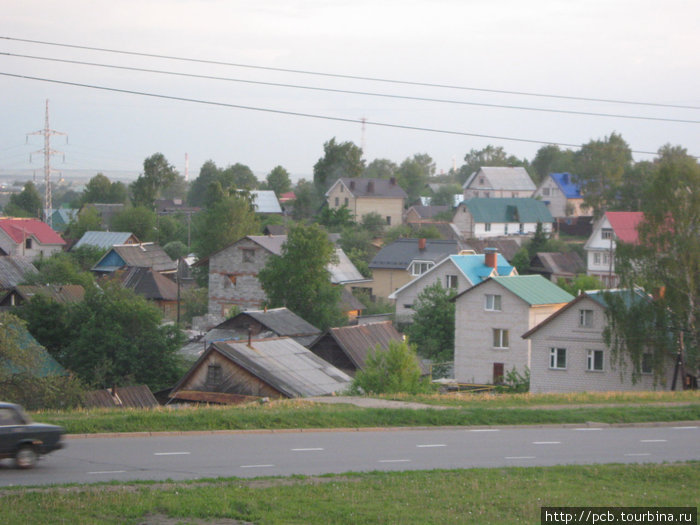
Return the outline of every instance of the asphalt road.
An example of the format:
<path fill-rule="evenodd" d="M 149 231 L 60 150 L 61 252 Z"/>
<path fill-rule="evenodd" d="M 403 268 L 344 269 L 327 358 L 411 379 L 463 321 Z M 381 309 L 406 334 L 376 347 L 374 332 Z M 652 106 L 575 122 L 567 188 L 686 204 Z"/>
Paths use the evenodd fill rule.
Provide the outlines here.
<path fill-rule="evenodd" d="M 251 477 L 273 475 L 340 473 L 351 471 L 449 469 L 454 468 L 609 463 L 651 463 L 700 460 L 700 424 L 660 426 L 608 427 L 574 426 L 386 430 L 382 431 L 300 431 L 265 433 L 198 433 L 144 437 L 96 437 L 67 439 L 67 447 L 43 458 L 34 470 L 20 471 L 13 469 L 9 460 L 0 461 L 0 486 L 143 480 L 180 480 L 219 477 Z"/>

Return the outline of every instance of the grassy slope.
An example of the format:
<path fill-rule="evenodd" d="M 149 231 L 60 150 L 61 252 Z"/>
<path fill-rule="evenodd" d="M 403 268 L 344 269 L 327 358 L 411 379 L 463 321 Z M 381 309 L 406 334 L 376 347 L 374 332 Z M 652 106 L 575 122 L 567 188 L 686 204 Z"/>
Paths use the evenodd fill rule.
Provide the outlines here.
<path fill-rule="evenodd" d="M 303 477 L 248 480 L 218 480 L 210 483 L 140 484 L 61 488 L 34 491 L 10 490 L 0 491 L 0 502 L 4 524 L 47 523 L 117 523 L 121 524 L 152 523 L 240 523 L 231 520 L 271 524 L 355 524 L 398 523 L 409 524 L 446 523 L 539 523 L 540 506 L 687 506 L 697 504 L 697 488 L 700 484 L 700 463 L 692 462 L 685 464 L 663 465 L 631 465 L 569 466 L 542 468 L 514 468 L 354 474 L 314 478 Z"/>

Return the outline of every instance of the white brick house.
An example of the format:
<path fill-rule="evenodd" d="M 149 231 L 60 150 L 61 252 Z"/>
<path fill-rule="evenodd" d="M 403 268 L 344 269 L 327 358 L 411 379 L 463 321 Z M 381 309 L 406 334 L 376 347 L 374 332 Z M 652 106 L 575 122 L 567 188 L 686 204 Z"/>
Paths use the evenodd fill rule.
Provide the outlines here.
<path fill-rule="evenodd" d="M 572 300 L 573 296 L 538 274 L 525 276 L 492 277 L 463 292 L 455 298 L 455 357 L 454 368 L 456 381 L 460 383 L 493 384 L 500 383 L 505 374 L 514 368 L 521 374 L 530 366 L 530 341 L 522 339 L 521 335 L 544 320 Z"/>
<path fill-rule="evenodd" d="M 530 341 L 531 354 L 530 377 L 530 391 L 534 393 L 551 392 L 577 392 L 590 391 L 665 390 L 670 389 L 673 373 L 673 361 L 671 360 L 662 381 L 656 385 L 649 360 L 643 359 L 640 379 L 636 384 L 631 381 L 631 365 L 627 364 L 622 368 L 613 364 L 612 356 L 603 339 L 603 331 L 607 324 L 605 315 L 606 307 L 601 292 L 588 292 L 580 295 L 553 315 L 524 334 L 523 338 Z"/>

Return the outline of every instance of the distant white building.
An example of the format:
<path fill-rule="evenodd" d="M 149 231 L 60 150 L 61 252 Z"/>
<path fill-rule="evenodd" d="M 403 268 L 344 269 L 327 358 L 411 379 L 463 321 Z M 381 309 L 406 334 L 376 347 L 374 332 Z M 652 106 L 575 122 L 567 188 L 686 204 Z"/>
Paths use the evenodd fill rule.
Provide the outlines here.
<path fill-rule="evenodd" d="M 528 198 L 533 196 L 536 186 L 524 167 L 482 167 L 471 175 L 463 185 L 463 194 L 465 200 L 476 197 L 489 198 Z"/>

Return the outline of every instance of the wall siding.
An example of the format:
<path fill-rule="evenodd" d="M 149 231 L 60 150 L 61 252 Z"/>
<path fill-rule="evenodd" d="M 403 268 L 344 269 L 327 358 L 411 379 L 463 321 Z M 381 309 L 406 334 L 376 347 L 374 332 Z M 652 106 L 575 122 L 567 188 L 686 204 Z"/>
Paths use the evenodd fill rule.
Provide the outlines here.
<path fill-rule="evenodd" d="M 396 314 L 396 320 L 402 322 L 407 322 L 411 320 L 415 312 L 415 305 L 418 295 L 427 287 L 439 281 L 443 288 L 446 288 L 446 275 L 457 275 L 457 293 L 460 293 L 473 285 L 451 261 L 444 263 L 425 277 L 418 278 L 414 278 L 411 285 L 402 291 L 396 300 L 395 308 Z M 414 308 L 406 308 L 406 304 L 414 305 Z"/>

